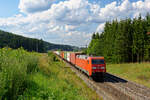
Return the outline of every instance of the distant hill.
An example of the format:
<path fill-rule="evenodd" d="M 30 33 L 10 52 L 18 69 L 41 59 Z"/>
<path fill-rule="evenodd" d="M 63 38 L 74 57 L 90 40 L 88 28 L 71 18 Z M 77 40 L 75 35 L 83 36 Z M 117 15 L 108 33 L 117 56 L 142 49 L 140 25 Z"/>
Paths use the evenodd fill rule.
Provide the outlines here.
<path fill-rule="evenodd" d="M 9 47 L 15 49 L 22 47 L 28 51 L 44 52 L 48 51 L 49 50 L 57 50 L 70 51 L 77 50 L 78 48 L 78 47 L 66 45 L 55 44 L 44 41 L 41 38 L 41 40 L 33 38 L 29 38 L 18 35 L 16 35 L 12 33 L 7 32 L 0 30 L 0 48 L 7 47 Z"/>

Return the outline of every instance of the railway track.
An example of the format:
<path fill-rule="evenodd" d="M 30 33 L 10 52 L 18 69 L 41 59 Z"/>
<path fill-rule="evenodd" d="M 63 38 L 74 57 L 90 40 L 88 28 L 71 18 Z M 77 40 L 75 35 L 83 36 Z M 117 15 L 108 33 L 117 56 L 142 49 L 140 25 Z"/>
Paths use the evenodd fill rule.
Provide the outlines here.
<path fill-rule="evenodd" d="M 110 80 L 112 81 L 108 83 L 108 82 L 106 83 L 113 86 L 114 87 L 115 87 L 121 91 L 119 92 L 123 92 L 131 98 L 131 99 L 136 100 L 150 100 L 150 89 L 146 87 L 133 82 L 127 81 L 124 80 L 120 78 L 115 76 L 108 73 L 107 72 L 106 77 L 107 77 L 106 80 Z M 116 84 L 113 84 L 114 83 Z"/>
<path fill-rule="evenodd" d="M 99 98 L 103 98 L 105 100 L 150 100 L 150 89 L 146 87 L 133 82 L 128 81 L 113 75 L 108 73 L 105 74 L 105 77 L 103 81 L 95 81 L 90 78 L 86 75 L 84 74 L 79 70 L 71 64 L 64 60 L 64 62 L 66 62 L 66 63 L 77 75 L 78 76 L 91 88 L 101 97 Z M 58 57 L 61 59 L 63 58 Z"/>

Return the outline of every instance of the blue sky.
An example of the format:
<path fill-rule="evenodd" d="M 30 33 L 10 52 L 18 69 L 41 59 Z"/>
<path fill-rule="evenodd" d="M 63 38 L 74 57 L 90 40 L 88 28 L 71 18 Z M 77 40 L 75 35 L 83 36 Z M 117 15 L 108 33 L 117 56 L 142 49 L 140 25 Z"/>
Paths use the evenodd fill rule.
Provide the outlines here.
<path fill-rule="evenodd" d="M 21 35 L 29 37 L 42 39 L 49 42 L 61 44 L 66 44 L 78 46 L 84 46 L 88 44 L 90 42 L 92 33 L 95 32 L 102 32 L 106 21 L 112 21 L 112 20 L 117 18 L 118 20 L 127 18 L 128 17 L 132 18 L 136 17 L 140 14 L 143 16 L 145 16 L 147 12 L 150 12 L 150 0 L 1 0 L 0 3 L 0 29 L 11 32 Z"/>
<path fill-rule="evenodd" d="M 0 17 L 9 17 L 15 15 L 13 14 L 18 14 L 19 12 L 18 6 L 19 4 L 19 0 L 1 0 L 0 3 Z"/>

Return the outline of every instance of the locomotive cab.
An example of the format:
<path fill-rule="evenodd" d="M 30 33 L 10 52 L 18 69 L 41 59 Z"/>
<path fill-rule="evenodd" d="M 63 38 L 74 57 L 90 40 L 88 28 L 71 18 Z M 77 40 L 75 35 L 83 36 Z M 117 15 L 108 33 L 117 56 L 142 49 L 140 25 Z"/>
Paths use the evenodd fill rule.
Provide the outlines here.
<path fill-rule="evenodd" d="M 103 80 L 106 70 L 106 64 L 104 58 L 105 57 L 91 57 L 91 63 L 92 77 L 93 77 L 97 79 L 102 79 Z"/>

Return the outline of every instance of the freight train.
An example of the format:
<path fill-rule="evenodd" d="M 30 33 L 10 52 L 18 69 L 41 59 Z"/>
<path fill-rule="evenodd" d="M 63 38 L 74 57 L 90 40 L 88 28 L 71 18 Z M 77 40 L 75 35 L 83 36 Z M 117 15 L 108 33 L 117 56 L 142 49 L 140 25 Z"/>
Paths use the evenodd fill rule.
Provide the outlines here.
<path fill-rule="evenodd" d="M 54 53 L 61 57 L 63 59 L 72 64 L 77 68 L 83 72 L 90 77 L 94 78 L 95 79 L 102 79 L 103 81 L 104 77 L 104 76 L 106 72 L 106 64 L 104 58 L 105 57 L 96 57 L 85 55 L 79 52 L 72 52 L 58 51 L 54 51 Z"/>

